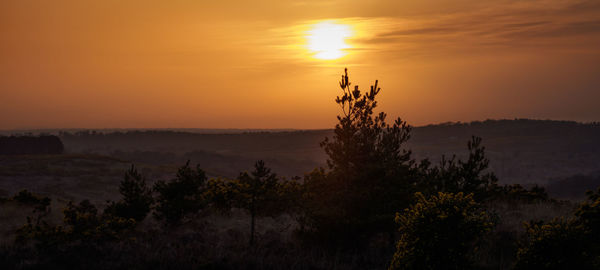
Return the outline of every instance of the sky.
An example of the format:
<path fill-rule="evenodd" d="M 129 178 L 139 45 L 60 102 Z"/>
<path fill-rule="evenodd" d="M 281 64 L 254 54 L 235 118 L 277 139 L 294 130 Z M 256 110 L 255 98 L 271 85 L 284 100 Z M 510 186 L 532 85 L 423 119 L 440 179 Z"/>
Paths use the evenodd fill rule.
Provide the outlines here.
<path fill-rule="evenodd" d="M 586 122 L 600 120 L 600 1 L 596 0 L 344 0 L 317 0 L 295 1 L 276 0 L 166 1 L 142 0 L 2 0 L 0 7 L 0 129 L 63 128 L 295 128 L 299 129 L 332 128 L 340 111 L 334 100 L 341 92 L 337 82 L 347 66 L 352 84 L 366 90 L 377 79 L 381 88 L 378 110 L 386 112 L 390 118 L 400 117 L 413 125 L 458 121 L 516 118 L 571 120 Z"/>

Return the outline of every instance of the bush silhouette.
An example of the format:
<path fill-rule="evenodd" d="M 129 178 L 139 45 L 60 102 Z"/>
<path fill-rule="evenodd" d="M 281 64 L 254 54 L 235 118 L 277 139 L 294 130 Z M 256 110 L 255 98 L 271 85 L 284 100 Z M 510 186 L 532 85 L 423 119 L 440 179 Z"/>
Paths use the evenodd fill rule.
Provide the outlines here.
<path fill-rule="evenodd" d="M 589 242 L 587 239 L 588 235 L 584 228 L 572 220 L 556 219 L 548 223 L 538 222 L 529 222 L 525 223 L 527 235 L 527 246 L 520 248 L 518 252 L 518 260 L 515 269 L 596 269 L 590 264 L 591 256 L 586 250 Z"/>
<path fill-rule="evenodd" d="M 20 203 L 34 206 L 34 212 L 40 212 L 44 213 L 48 211 L 51 201 L 50 197 L 42 197 L 38 195 L 32 193 L 27 190 L 22 190 L 11 198 L 12 200 Z"/>
<path fill-rule="evenodd" d="M 207 203 L 204 194 L 206 187 L 206 183 L 207 179 L 204 171 L 197 166 L 195 170 L 190 167 L 188 162 L 184 166 L 179 169 L 175 178 L 168 182 L 162 181 L 155 182 L 154 189 L 158 194 L 156 200 L 155 217 L 160 220 L 164 220 L 169 225 L 177 225 L 181 223 L 183 219 L 197 213 L 205 207 Z"/>
<path fill-rule="evenodd" d="M 482 139 L 478 137 L 474 136 L 467 144 L 469 155 L 466 161 L 462 161 L 454 155 L 449 159 L 443 156 L 438 166 L 432 166 L 428 160 L 422 161 L 419 165 L 419 172 L 421 172 L 420 190 L 425 191 L 432 195 L 438 192 L 444 192 L 455 193 L 462 192 L 466 194 L 473 193 L 476 200 L 480 201 L 492 198 L 498 194 L 497 177 L 492 172 L 487 172 L 489 165 L 489 160 L 485 156 L 485 147 L 481 146 Z"/>
<path fill-rule="evenodd" d="M 397 243 L 397 249 L 389 269 L 471 269 L 473 262 L 469 256 L 475 248 L 478 239 L 493 227 L 490 216 L 475 201 L 472 194 L 465 195 L 461 193 L 442 193 L 426 198 L 422 193 L 415 193 L 416 202 L 402 213 L 397 214 L 396 221 L 399 225 L 400 239 Z"/>
<path fill-rule="evenodd" d="M 147 216 L 151 209 L 151 206 L 153 202 L 152 191 L 146 184 L 145 178 L 136 170 L 133 164 L 130 169 L 125 173 L 124 178 L 120 183 L 119 190 L 120 193 L 123 197 L 121 201 L 110 203 L 105 212 L 115 216 L 122 217 L 127 219 L 131 218 L 139 222 L 143 220 Z"/>
<path fill-rule="evenodd" d="M 574 218 L 566 219 L 556 219 L 550 222 L 546 223 L 539 221 L 525 223 L 527 235 L 527 241 L 523 243 L 518 253 L 518 258 L 515 269 L 600 269 L 600 189 L 595 192 L 587 192 L 588 199 L 580 204 L 576 210 Z"/>
<path fill-rule="evenodd" d="M 68 245 L 88 244 L 92 245 L 100 242 L 120 239 L 123 233 L 131 230 L 135 225 L 135 220 L 116 217 L 109 215 L 100 215 L 96 207 L 87 200 L 83 200 L 78 205 L 70 201 L 63 210 L 63 225 L 51 226 L 47 222 L 43 221 L 34 224 L 28 217 L 27 224 L 20 228 L 18 233 L 20 241 L 33 240 L 41 249 L 50 249 L 63 248 Z"/>

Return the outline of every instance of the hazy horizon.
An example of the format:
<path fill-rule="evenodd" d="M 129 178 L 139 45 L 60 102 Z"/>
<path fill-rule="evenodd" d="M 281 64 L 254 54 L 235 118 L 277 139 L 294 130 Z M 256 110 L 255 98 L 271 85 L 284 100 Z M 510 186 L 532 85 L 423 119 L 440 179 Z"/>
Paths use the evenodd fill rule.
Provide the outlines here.
<path fill-rule="evenodd" d="M 0 133 L 9 134 L 16 134 L 26 132 L 31 132 L 36 133 L 65 131 L 66 132 L 89 131 L 111 132 L 128 131 L 164 131 L 187 132 L 195 133 L 218 134 L 222 134 L 250 132 L 283 132 L 306 131 L 316 131 L 333 130 L 334 126 L 329 127 L 317 128 L 265 128 L 243 127 L 218 128 L 202 127 L 155 127 L 151 128 L 147 127 L 93 127 L 87 128 L 83 127 L 55 128 L 28 128 L 6 129 L 0 129 Z M 451 121 L 425 124 L 421 125 L 410 125 L 415 128 L 451 124 L 470 124 L 475 122 L 496 121 L 512 121 L 517 120 L 538 121 L 571 122 L 579 124 L 596 124 L 600 122 L 596 121 L 580 121 L 561 119 L 543 119 L 521 118 L 514 118 L 512 119 L 487 119 L 467 121 Z"/>

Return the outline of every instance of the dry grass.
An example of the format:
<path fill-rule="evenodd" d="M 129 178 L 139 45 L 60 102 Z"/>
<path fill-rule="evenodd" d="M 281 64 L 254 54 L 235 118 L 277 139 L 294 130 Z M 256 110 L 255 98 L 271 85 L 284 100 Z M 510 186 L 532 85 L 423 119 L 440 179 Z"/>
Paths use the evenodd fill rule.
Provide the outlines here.
<path fill-rule="evenodd" d="M 496 228 L 499 231 L 511 231 L 522 232 L 524 231 L 523 222 L 538 220 L 548 221 L 558 217 L 568 217 L 572 215 L 575 205 L 569 202 L 541 202 L 535 203 L 513 202 L 497 202 L 487 206 L 488 209 L 499 216 L 500 221 Z"/>

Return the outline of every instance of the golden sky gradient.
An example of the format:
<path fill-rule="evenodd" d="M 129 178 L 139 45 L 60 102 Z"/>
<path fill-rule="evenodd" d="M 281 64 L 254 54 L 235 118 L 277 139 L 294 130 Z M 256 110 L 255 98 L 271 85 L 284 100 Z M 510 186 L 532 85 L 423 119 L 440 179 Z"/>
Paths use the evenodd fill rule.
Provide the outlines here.
<path fill-rule="evenodd" d="M 377 78 L 381 82 L 380 109 L 416 125 L 452 121 L 467 121 L 494 118 L 530 118 L 600 121 L 600 0 L 402 0 L 342 1 L 224 0 L 220 1 L 184 0 L 157 1 L 149 0 L 2 0 L 0 6 L 0 129 L 45 128 L 193 128 L 332 128 L 339 110 L 333 99 L 340 93 L 337 83 L 344 67 L 348 67 L 351 81 L 365 89 Z M 336 49 L 313 49 L 315 31 L 323 24 L 333 26 L 332 39 L 342 43 L 340 58 L 318 56 L 319 51 Z"/>

